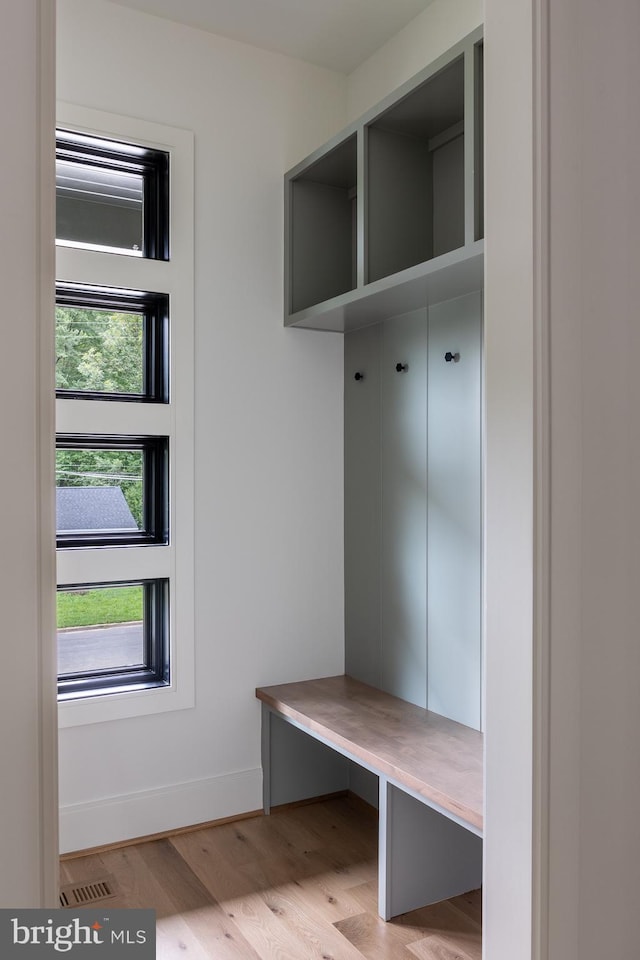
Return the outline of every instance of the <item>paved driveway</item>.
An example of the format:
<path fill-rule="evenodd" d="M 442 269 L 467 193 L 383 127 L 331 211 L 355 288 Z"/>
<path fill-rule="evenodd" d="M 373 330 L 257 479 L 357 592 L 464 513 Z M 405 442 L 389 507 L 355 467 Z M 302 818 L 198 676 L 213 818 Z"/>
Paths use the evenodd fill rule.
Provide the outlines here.
<path fill-rule="evenodd" d="M 142 664 L 144 659 L 143 623 L 139 622 L 100 627 L 64 629 L 58 630 L 58 674 L 68 674 L 94 669 L 105 669 Z"/>

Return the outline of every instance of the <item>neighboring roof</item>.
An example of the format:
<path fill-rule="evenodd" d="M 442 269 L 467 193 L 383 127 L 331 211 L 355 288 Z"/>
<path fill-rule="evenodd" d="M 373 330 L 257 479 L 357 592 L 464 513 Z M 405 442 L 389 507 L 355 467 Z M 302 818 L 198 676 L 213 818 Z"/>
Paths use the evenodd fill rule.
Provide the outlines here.
<path fill-rule="evenodd" d="M 137 530 L 138 526 L 130 510 L 119 486 L 91 487 L 56 487 L 57 531 L 114 530 Z"/>

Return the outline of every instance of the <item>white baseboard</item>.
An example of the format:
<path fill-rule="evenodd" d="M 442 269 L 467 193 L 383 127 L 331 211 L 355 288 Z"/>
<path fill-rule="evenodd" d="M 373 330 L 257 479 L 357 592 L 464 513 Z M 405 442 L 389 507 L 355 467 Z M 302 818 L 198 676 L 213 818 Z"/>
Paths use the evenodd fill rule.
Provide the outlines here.
<path fill-rule="evenodd" d="M 209 821 L 237 815 L 262 808 L 262 769 L 256 768 L 216 777 L 182 783 L 126 795 L 109 797 L 85 803 L 70 804 L 60 808 L 60 853 L 66 853 L 149 835 Z"/>

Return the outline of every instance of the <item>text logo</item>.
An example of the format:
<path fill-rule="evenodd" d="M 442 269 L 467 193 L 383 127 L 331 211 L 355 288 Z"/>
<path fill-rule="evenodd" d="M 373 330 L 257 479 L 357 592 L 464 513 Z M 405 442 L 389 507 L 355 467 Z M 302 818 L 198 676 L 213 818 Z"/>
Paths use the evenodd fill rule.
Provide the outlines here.
<path fill-rule="evenodd" d="M 101 912 L 99 907 L 79 910 L 59 909 L 49 911 L 40 909 L 0 909 L 0 957 L 4 960 L 35 960 L 39 958 L 69 956 L 76 960 L 88 958 L 111 960 L 125 955 L 133 960 L 155 960 L 155 911 L 144 909 L 112 909 Z"/>

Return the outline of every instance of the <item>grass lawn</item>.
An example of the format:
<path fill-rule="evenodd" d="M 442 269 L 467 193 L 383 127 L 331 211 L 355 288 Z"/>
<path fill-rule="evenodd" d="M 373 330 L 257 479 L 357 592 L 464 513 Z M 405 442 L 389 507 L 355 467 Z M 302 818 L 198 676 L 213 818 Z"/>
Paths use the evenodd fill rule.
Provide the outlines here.
<path fill-rule="evenodd" d="M 140 584 L 132 586 L 68 591 L 59 591 L 57 595 L 57 625 L 59 629 L 67 627 L 86 626 L 134 621 L 141 621 L 143 617 L 143 588 Z"/>

